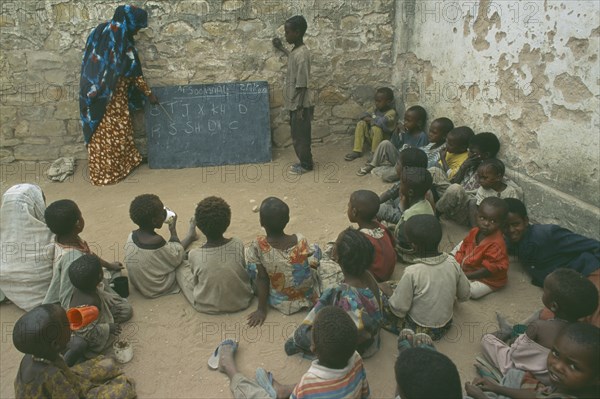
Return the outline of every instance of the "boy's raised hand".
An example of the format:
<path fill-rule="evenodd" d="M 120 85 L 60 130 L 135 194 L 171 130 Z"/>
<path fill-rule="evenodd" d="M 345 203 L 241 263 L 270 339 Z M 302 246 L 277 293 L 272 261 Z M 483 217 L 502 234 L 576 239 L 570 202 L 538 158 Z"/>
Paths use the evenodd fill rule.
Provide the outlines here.
<path fill-rule="evenodd" d="M 283 44 L 280 38 L 276 37 L 272 39 L 272 43 L 275 48 L 281 50 L 283 50 L 284 49 Z"/>

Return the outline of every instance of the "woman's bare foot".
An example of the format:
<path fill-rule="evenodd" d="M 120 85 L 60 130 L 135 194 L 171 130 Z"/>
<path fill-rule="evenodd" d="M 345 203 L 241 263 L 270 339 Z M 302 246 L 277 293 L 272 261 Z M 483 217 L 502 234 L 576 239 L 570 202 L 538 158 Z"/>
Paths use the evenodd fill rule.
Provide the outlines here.
<path fill-rule="evenodd" d="M 273 387 L 275 390 L 277 395 L 277 399 L 286 399 L 290 397 L 295 387 L 295 385 L 285 385 L 278 383 L 273 377 L 272 383 Z"/>
<path fill-rule="evenodd" d="M 233 345 L 222 345 L 219 349 L 219 371 L 227 375 L 231 380 L 234 375 L 238 373 L 237 367 L 235 361 L 235 351 Z"/>

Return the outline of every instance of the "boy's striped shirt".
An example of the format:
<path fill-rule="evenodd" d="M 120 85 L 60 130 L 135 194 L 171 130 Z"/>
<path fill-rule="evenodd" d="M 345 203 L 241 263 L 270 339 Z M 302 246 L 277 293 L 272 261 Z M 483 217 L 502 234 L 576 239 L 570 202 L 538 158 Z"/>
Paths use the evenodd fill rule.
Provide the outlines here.
<path fill-rule="evenodd" d="M 369 398 L 370 392 L 362 359 L 356 351 L 344 369 L 330 369 L 319 364 L 317 359 L 314 361 L 309 369 L 303 376 L 300 382 L 295 388 L 291 396 L 292 399 L 334 399 L 351 398 L 362 399 Z"/>

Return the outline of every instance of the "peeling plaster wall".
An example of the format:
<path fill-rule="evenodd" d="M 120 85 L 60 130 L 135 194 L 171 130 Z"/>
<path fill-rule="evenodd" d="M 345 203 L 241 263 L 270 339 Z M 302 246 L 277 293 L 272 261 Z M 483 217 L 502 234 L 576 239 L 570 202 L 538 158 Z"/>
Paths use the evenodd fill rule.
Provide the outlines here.
<path fill-rule="evenodd" d="M 275 145 L 283 145 L 290 140 L 287 113 L 282 110 L 282 88 L 287 58 L 272 48 L 271 37 L 283 37 L 283 25 L 286 18 L 302 13 L 309 23 L 305 41 L 313 53 L 312 82 L 317 102 L 313 132 L 318 137 L 333 133 L 344 133 L 367 104 L 371 105 L 375 87 L 390 83 L 395 0 L 167 0 L 161 1 L 132 1 L 149 12 L 149 27 L 136 36 L 136 43 L 143 65 L 145 77 L 151 86 L 254 80 L 268 80 L 270 87 L 273 138 Z M 0 158 L 4 163 L 16 160 L 52 160 L 60 156 L 87 157 L 83 142 L 79 119 L 78 96 L 80 65 L 87 36 L 96 25 L 112 17 L 115 9 L 122 1 L 6 0 L 1 3 L 0 30 L 0 107 L 1 139 Z M 137 113 L 134 120 L 141 149 L 144 153 L 142 114 Z"/>
<path fill-rule="evenodd" d="M 458 125 L 470 125 L 476 132 L 491 131 L 498 135 L 503 145 L 499 157 L 512 169 L 511 173 L 524 187 L 529 208 L 539 221 L 560 221 L 571 228 L 600 237 L 599 209 L 600 202 L 599 165 L 600 140 L 599 87 L 600 5 L 592 1 L 399 1 L 395 4 L 397 33 L 411 38 L 398 37 L 394 46 L 395 66 L 392 79 L 406 106 L 420 104 L 430 112 L 430 121 L 437 117 L 448 116 Z"/>

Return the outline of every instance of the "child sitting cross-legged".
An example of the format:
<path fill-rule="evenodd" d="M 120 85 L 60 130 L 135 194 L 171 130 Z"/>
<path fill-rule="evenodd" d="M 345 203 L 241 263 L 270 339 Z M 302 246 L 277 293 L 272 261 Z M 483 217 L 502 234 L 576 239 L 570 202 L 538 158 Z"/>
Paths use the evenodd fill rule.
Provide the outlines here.
<path fill-rule="evenodd" d="M 248 307 L 253 297 L 252 289 L 244 257 L 244 244 L 239 238 L 225 238 L 223 235 L 229 226 L 231 218 L 231 210 L 228 204 L 221 198 L 212 196 L 204 199 L 198 203 L 195 212 L 196 225 L 207 238 L 206 243 L 200 248 L 195 248 L 189 251 L 189 263 L 185 263 L 177 269 L 176 274 L 178 283 L 184 295 L 196 310 L 203 313 L 215 314 L 240 311 Z"/>
<path fill-rule="evenodd" d="M 395 268 L 396 258 L 396 253 L 394 249 L 394 240 L 390 231 L 383 225 L 376 220 L 376 216 L 379 209 L 379 198 L 376 193 L 368 190 L 359 190 L 352 193 L 350 199 L 348 206 L 348 219 L 353 223 L 357 223 L 361 232 L 367 237 L 375 249 L 375 254 L 373 262 L 369 269 L 379 283 L 380 282 L 389 280 L 393 273 Z"/>
<path fill-rule="evenodd" d="M 69 266 L 77 259 L 86 254 L 96 255 L 92 253 L 87 243 L 80 236 L 85 226 L 85 222 L 81 212 L 76 203 L 70 200 L 64 199 L 52 203 L 46 209 L 44 215 L 48 227 L 55 235 L 53 269 L 53 275 L 43 303 L 60 303 L 64 309 L 68 309 L 73 291 L 73 286 L 69 278 Z M 101 265 L 112 273 L 120 272 L 123 267 L 120 262 L 108 262 L 99 258 Z"/>
<path fill-rule="evenodd" d="M 269 197 L 262 202 L 259 213 L 261 226 L 266 230 L 266 236 L 259 236 L 246 250 L 246 260 L 250 271 L 256 269 L 256 290 L 258 298 L 258 309 L 248 316 L 248 325 L 253 326 L 261 326 L 266 318 L 269 304 L 284 314 L 288 315 L 298 312 L 303 309 L 312 307 L 319 297 L 319 291 L 316 271 L 321 256 L 320 249 L 315 245 L 309 245 L 308 241 L 300 234 L 289 235 L 283 232 L 289 220 L 289 208 L 286 203 L 276 197 Z"/>
<path fill-rule="evenodd" d="M 103 283 L 103 274 L 99 259 L 93 255 L 86 254 L 75 260 L 69 268 L 69 278 L 74 287 L 73 293 L 70 302 L 70 308 L 85 306 L 95 306 L 99 311 L 98 319 L 75 332 L 75 336 L 82 340 L 74 340 L 82 345 L 72 345 L 70 350 L 65 357 L 67 364 L 72 365 L 83 355 L 87 358 L 94 357 L 109 347 L 120 332 L 121 328 L 118 323 L 122 323 L 132 318 L 132 308 L 126 299 L 122 298 L 108 286 Z"/>
<path fill-rule="evenodd" d="M 434 215 L 433 209 L 430 203 L 426 198 L 426 194 L 432 188 L 432 177 L 428 170 L 424 168 L 420 168 L 404 167 L 402 173 L 402 178 L 400 188 L 400 208 L 402 214 L 394 232 L 394 237 L 396 241 L 396 251 L 403 261 L 412 263 L 414 258 L 413 249 L 407 239 L 404 232 L 404 224 L 411 218 L 417 215 Z"/>
<path fill-rule="evenodd" d="M 503 378 L 501 384 L 488 378 L 477 378 L 471 383 L 465 383 L 465 390 L 470 397 L 475 399 L 510 398 L 554 398 L 558 399 L 579 398 L 600 398 L 600 328 L 586 323 L 577 322 L 568 325 L 561 330 L 553 343 L 547 358 L 546 367 L 549 373 L 550 384 L 545 385 L 531 379 L 525 371 L 514 368 L 510 369 Z"/>
<path fill-rule="evenodd" d="M 14 326 L 12 337 L 16 349 L 25 354 L 20 364 L 17 376 L 14 383 L 16 398 L 116 398 L 123 399 L 136 397 L 133 381 L 125 377 L 112 358 L 97 357 L 69 368 L 60 354 L 66 348 L 71 332 L 65 310 L 56 304 L 45 304 L 37 307 L 20 317 Z"/>
<path fill-rule="evenodd" d="M 379 286 L 389 298 L 388 303 L 392 315 L 400 319 L 394 323 L 399 331 L 407 327 L 418 333 L 426 333 L 435 340 L 439 340 L 451 328 L 455 298 L 462 302 L 470 298 L 470 285 L 460 266 L 452 256 L 439 252 L 438 247 L 442 237 L 441 225 L 434 215 L 415 215 L 404 224 L 406 238 L 414 250 L 415 264 L 407 266 L 401 279 L 393 291 L 384 283 Z"/>
<path fill-rule="evenodd" d="M 303 399 L 333 398 L 348 399 L 366 399 L 370 397 L 370 390 L 362 359 L 357 351 L 356 344 L 358 337 L 356 325 L 348 314 L 338 307 L 328 306 L 323 308 L 314 321 L 314 327 L 312 333 L 311 347 L 317 358 L 303 376 L 298 384 L 292 385 L 283 385 L 277 382 L 270 373 L 261 368 L 256 369 L 256 380 L 249 379 L 238 371 L 234 357 L 237 349 L 237 344 L 230 340 L 221 343 L 217 351 L 219 356 L 218 369 L 229 377 L 231 390 L 234 398 L 238 399 L 259 398 L 284 399 L 282 398 Z"/>
<path fill-rule="evenodd" d="M 480 186 L 477 191 L 475 198 L 470 200 L 469 205 L 469 216 L 471 226 L 477 226 L 477 208 L 486 197 L 496 197 L 504 199 L 509 198 L 523 199 L 523 191 L 511 180 L 505 179 L 505 167 L 503 162 L 496 158 L 493 158 L 482 161 L 477 170 L 478 179 Z"/>
<path fill-rule="evenodd" d="M 357 350 L 363 358 L 371 357 L 379 350 L 380 340 L 380 329 L 383 319 L 381 296 L 376 280 L 368 270 L 374 259 L 374 247 L 364 234 L 352 228 L 348 228 L 340 233 L 333 249 L 333 258 L 341 267 L 344 279 L 338 286 L 329 288 L 325 290 L 313 308 L 285 344 L 285 350 L 288 355 L 303 353 L 307 355 L 314 353 L 311 346 L 311 335 L 315 319 L 325 307 L 331 305 L 339 307 L 346 311 L 352 317 L 358 329 L 358 337 Z"/>
<path fill-rule="evenodd" d="M 509 261 L 505 242 L 501 231 L 506 223 L 508 211 L 508 206 L 504 200 L 496 197 L 489 197 L 484 199 L 478 209 L 478 227 L 473 227 L 463 241 L 455 255 L 456 259 L 471 282 L 471 299 L 477 299 L 489 294 L 505 286 L 507 282 L 507 276 Z"/>
<path fill-rule="evenodd" d="M 170 239 L 167 243 L 162 236 L 156 233 L 154 229 L 161 228 L 167 217 L 167 212 L 158 196 L 151 194 L 145 194 L 136 197 L 131 203 L 129 211 L 131 220 L 139 227 L 129 235 L 126 245 L 127 252 L 125 262 L 129 278 L 136 289 L 144 296 L 150 298 L 156 298 L 164 295 L 178 293 L 180 290 L 176 280 L 176 269 L 184 263 L 185 250 L 191 243 L 197 239 L 193 218 L 190 222 L 188 234 L 180 243 L 176 228 L 177 216 L 175 215 L 169 225 Z"/>
<path fill-rule="evenodd" d="M 511 368 L 515 368 L 532 373 L 535 378 L 547 385 L 551 382 L 546 364 L 546 360 L 552 346 L 561 330 L 568 324 L 576 321 L 593 313 L 598 305 L 598 293 L 593 283 L 576 271 L 568 269 L 558 269 L 545 278 L 542 300 L 545 306 L 553 311 L 555 318 L 551 320 L 536 320 L 529 324 L 525 333 L 517 337 L 514 343 L 509 346 L 501 339 L 508 338 L 500 333 L 483 335 L 481 344 L 484 357 L 489 362 L 504 375 Z"/>

